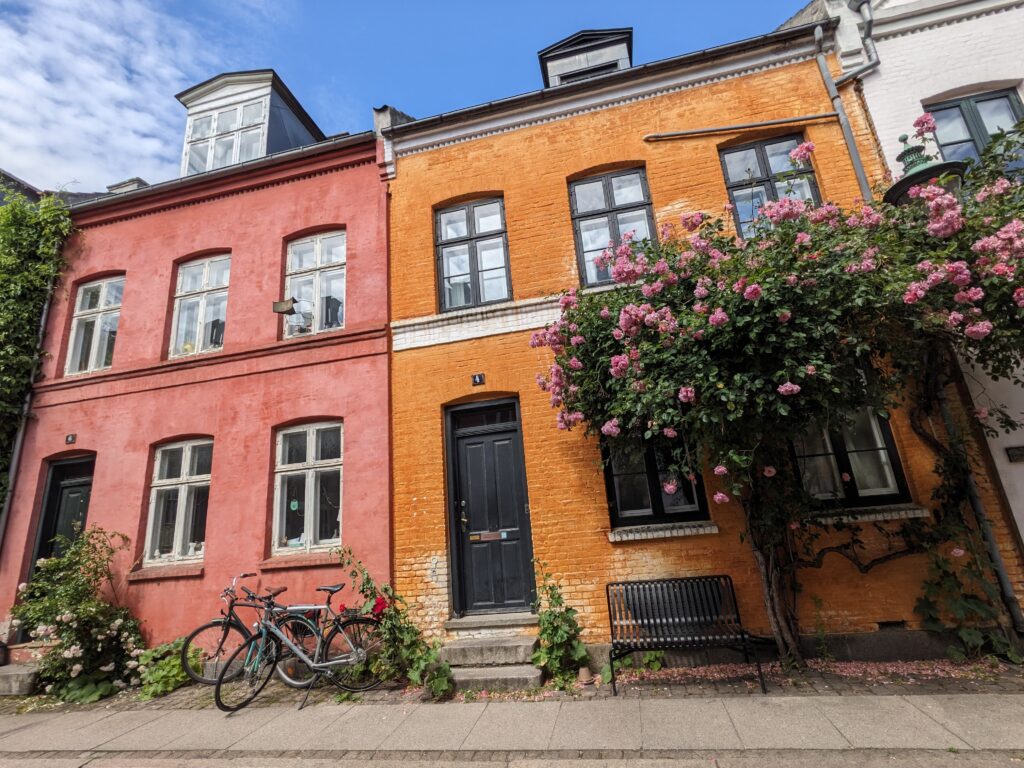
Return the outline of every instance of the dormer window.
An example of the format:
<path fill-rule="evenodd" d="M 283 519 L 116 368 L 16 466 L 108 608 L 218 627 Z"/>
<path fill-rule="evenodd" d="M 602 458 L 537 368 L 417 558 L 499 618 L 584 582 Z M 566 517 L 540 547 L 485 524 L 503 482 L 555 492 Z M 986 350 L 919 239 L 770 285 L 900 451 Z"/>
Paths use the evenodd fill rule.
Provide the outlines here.
<path fill-rule="evenodd" d="M 193 117 L 190 122 L 189 140 L 186 152 L 187 174 L 192 175 L 255 159 L 263 155 L 263 124 L 264 103 L 262 99 L 247 104 Z"/>
<path fill-rule="evenodd" d="M 551 87 L 585 80 L 632 67 L 632 30 L 628 28 L 602 30 L 583 30 L 541 51 L 539 55 L 545 87 Z"/>

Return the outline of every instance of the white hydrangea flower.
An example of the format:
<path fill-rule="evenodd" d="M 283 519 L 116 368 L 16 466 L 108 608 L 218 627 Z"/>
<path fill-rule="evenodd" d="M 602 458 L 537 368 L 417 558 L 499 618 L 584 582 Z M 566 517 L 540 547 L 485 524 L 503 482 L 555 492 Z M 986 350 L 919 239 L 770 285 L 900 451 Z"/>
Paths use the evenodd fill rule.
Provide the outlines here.
<path fill-rule="evenodd" d="M 80 664 L 75 664 L 71 670 L 71 677 L 77 677 L 81 672 L 84 667 Z"/>
<path fill-rule="evenodd" d="M 101 670 L 99 671 L 106 672 L 111 672 L 114 670 L 115 666 L 114 662 L 111 662 L 98 668 Z"/>

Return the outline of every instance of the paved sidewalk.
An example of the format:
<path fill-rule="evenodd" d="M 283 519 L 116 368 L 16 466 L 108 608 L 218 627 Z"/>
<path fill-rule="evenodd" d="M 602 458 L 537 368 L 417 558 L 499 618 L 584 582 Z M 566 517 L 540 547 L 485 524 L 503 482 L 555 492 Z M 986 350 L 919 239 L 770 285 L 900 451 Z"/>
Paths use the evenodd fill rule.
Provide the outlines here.
<path fill-rule="evenodd" d="M 382 705 L 378 704 L 331 704 L 298 709 L 278 706 L 250 709 L 228 716 L 216 710 L 152 710 L 120 711 L 96 708 L 60 712 L 0 716 L 0 764 L 68 765 L 125 766 L 156 760 L 185 760 L 197 768 L 207 759 L 239 758 L 233 765 L 260 765 L 292 758 L 335 760 L 423 760 L 432 765 L 450 759 L 517 762 L 528 759 L 592 758 L 606 760 L 634 758 L 653 768 L 652 759 L 686 757 L 708 767 L 708 755 L 742 755 L 744 750 L 810 750 L 834 754 L 840 765 L 867 765 L 850 751 L 883 750 L 930 755 L 933 762 L 943 755 L 965 756 L 956 765 L 1024 764 L 1024 694 L 965 694 L 961 695 L 769 697 L 749 696 L 706 698 Z M 983 752 L 995 750 L 1003 763 L 978 762 Z M 966 754 L 976 751 L 976 760 L 966 760 Z"/>

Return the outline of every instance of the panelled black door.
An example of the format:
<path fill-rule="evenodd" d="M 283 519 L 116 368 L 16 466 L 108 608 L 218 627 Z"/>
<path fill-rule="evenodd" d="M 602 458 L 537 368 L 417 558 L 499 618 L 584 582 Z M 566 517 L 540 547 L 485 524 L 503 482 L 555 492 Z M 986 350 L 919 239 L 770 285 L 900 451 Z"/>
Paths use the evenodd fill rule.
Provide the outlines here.
<path fill-rule="evenodd" d="M 454 488 L 452 509 L 457 586 L 456 607 L 458 612 L 478 613 L 523 610 L 528 608 L 535 595 L 528 500 L 517 404 L 513 401 L 450 411 L 451 433 L 454 439 L 453 462 Z"/>
<path fill-rule="evenodd" d="M 60 554 L 54 547 L 54 538 L 59 535 L 73 539 L 85 528 L 92 483 L 93 461 L 89 459 L 56 463 L 51 467 L 36 551 L 36 559 L 49 557 Z"/>

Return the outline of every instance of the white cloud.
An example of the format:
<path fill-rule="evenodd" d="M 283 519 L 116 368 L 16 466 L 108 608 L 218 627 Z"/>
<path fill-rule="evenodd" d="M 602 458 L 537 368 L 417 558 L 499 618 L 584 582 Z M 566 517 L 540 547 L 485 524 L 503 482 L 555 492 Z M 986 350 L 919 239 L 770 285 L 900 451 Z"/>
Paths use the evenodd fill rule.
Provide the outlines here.
<path fill-rule="evenodd" d="M 172 17 L 145 0 L 0 0 L 0 151 L 0 167 L 40 188 L 65 187 L 72 191 L 102 191 L 109 184 L 137 175 L 152 183 L 177 176 L 186 111 L 174 98 L 174 94 L 218 71 L 228 69 L 214 47 L 180 18 Z"/>

